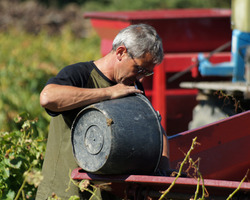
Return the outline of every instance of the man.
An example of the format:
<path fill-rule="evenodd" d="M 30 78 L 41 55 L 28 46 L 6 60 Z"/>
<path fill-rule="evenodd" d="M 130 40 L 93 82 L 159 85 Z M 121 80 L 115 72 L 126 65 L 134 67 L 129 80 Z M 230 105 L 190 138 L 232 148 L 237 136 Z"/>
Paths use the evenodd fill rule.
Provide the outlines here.
<path fill-rule="evenodd" d="M 87 62 L 74 64 L 66 67 L 60 71 L 56 77 L 50 79 L 40 95 L 40 103 L 47 111 L 52 116 L 49 133 L 46 154 L 42 171 L 44 178 L 38 189 L 37 199 L 45 199 L 54 192 L 63 199 L 67 199 L 72 195 L 77 195 L 78 191 L 76 187 L 71 184 L 70 189 L 66 192 L 70 181 L 69 176 L 70 171 L 77 167 L 76 163 L 73 156 L 70 135 L 70 129 L 73 120 L 76 115 L 84 106 L 101 101 L 106 100 L 119 98 L 134 93 L 143 93 L 143 88 L 139 80 L 141 80 L 146 76 L 152 75 L 154 67 L 162 61 L 163 57 L 163 50 L 161 40 L 153 27 L 145 24 L 132 25 L 120 31 L 114 40 L 111 52 L 98 60 L 93 62 Z M 164 134 L 164 145 L 162 157 L 159 168 L 163 170 L 168 168 L 168 163 L 167 140 Z"/>

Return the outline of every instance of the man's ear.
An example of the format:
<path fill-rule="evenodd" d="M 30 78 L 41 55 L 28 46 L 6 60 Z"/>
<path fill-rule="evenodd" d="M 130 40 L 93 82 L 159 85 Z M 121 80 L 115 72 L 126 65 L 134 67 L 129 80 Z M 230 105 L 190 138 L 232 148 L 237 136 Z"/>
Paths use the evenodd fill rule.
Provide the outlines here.
<path fill-rule="evenodd" d="M 116 50 L 116 55 L 118 60 L 121 61 L 123 57 L 124 57 L 127 52 L 127 50 L 125 46 L 123 45 L 121 46 L 119 46 Z"/>

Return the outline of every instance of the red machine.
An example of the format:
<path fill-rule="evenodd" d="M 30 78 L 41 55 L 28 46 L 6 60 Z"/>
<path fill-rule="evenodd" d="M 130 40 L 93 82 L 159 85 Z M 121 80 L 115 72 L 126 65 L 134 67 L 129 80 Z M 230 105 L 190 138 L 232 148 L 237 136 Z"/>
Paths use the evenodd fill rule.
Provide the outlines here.
<path fill-rule="evenodd" d="M 245 112 L 192 130 L 187 131 L 188 125 L 192 118 L 192 111 L 197 103 L 196 100 L 197 90 L 193 89 L 183 89 L 178 86 L 183 81 L 204 80 L 211 81 L 224 79 L 220 78 L 212 77 L 207 78 L 201 77 L 195 67 L 176 81 L 172 83 L 168 83 L 168 79 L 175 74 L 184 70 L 191 65 L 195 63 L 199 52 L 210 52 L 229 41 L 231 41 L 231 32 L 230 23 L 231 11 L 223 9 L 184 9 L 182 10 L 133 11 L 129 12 L 94 12 L 85 14 L 85 18 L 90 18 L 93 26 L 101 38 L 101 51 L 103 55 L 107 54 L 111 49 L 112 41 L 117 33 L 123 28 L 131 24 L 142 23 L 146 23 L 154 26 L 162 39 L 165 54 L 163 62 L 159 66 L 155 68 L 154 76 L 147 78 L 143 83 L 146 91 L 146 95 L 150 100 L 154 108 L 159 111 L 162 116 L 162 124 L 166 131 L 169 137 L 171 168 L 175 169 L 184 158 L 183 152 L 187 152 L 191 145 L 193 137 L 196 137 L 201 146 L 195 148 L 191 155 L 194 160 L 200 158 L 200 164 L 199 168 L 205 180 L 204 182 L 210 195 L 209 199 L 224 199 L 240 185 L 240 181 L 244 176 L 250 167 L 250 149 L 248 146 L 250 139 L 250 126 L 247 124 L 250 119 L 250 111 Z M 78 169 L 75 169 L 72 173 L 72 178 L 78 180 L 86 179 L 94 181 L 98 181 L 111 182 L 111 186 L 113 193 L 121 197 L 132 197 L 136 199 L 147 197 L 152 199 L 159 198 L 160 194 L 159 191 L 165 190 L 173 182 L 174 177 L 143 176 L 135 175 L 111 176 L 87 174 Z M 197 185 L 197 180 L 190 178 L 179 178 L 167 198 L 178 199 L 188 199 L 195 193 L 195 189 Z M 250 182 L 244 182 L 237 193 L 238 199 L 250 199 Z M 230 60 L 230 48 L 224 51 L 213 55 L 211 62 L 217 63 Z"/>
<path fill-rule="evenodd" d="M 197 103 L 196 100 L 197 90 L 182 89 L 178 86 L 181 82 L 194 80 L 199 81 L 198 72 L 197 68 L 193 68 L 192 72 L 185 75 L 173 83 L 168 83 L 168 79 L 173 75 L 185 69 L 196 62 L 196 59 L 199 52 L 208 52 L 212 51 L 221 45 L 231 40 L 230 18 L 231 14 L 231 10 L 209 9 L 186 9 L 182 10 L 165 10 L 143 11 L 117 12 L 96 12 L 86 13 L 85 17 L 91 19 L 92 25 L 101 39 L 101 52 L 104 56 L 112 49 L 112 41 L 118 32 L 129 25 L 139 23 L 146 23 L 151 25 L 155 28 L 162 39 L 165 56 L 163 62 L 159 66 L 155 68 L 155 72 L 153 77 L 148 77 L 144 82 L 144 86 L 146 95 L 151 101 L 154 108 L 159 111 L 162 116 L 162 124 L 168 135 L 172 135 L 184 131 L 188 129 L 188 123 L 192 118 L 192 110 Z M 211 58 L 212 63 L 221 62 L 230 60 L 230 48 L 227 51 L 216 54 Z M 214 80 L 217 79 L 213 77 L 206 80 Z"/>

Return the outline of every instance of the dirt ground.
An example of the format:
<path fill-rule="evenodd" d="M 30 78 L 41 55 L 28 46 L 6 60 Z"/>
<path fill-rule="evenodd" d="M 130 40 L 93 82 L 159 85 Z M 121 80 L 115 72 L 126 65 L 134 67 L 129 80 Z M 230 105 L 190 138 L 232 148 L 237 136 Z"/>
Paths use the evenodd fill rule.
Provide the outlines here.
<path fill-rule="evenodd" d="M 37 34 L 42 30 L 44 30 L 53 35 L 59 34 L 63 26 L 69 26 L 75 36 L 82 38 L 87 36 L 88 30 L 90 27 L 89 21 L 83 18 L 83 13 L 80 9 L 76 4 L 71 4 L 61 10 L 54 8 L 48 8 L 34 1 L 26 1 L 22 2 L 19 0 L 0 0 L 0 31 L 8 31 L 10 27 L 14 27 L 21 31 L 25 31 L 30 33 Z"/>

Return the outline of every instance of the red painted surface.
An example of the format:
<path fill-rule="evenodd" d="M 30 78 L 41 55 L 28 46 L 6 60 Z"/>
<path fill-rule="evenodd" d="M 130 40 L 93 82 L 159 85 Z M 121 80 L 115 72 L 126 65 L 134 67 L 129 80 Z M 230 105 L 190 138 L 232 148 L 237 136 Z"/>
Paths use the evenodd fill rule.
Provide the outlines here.
<path fill-rule="evenodd" d="M 178 162 L 182 161 L 185 157 L 182 152 L 187 152 L 191 146 L 193 138 L 197 137 L 197 141 L 202 145 L 196 147 L 192 152 L 191 157 L 195 160 L 200 157 L 200 170 L 203 176 L 203 177 L 211 179 L 232 180 L 241 180 L 250 168 L 250 150 L 249 146 L 250 138 L 250 128 L 249 124 L 250 118 L 250 111 L 246 111 L 246 112 L 233 116 L 205 126 L 178 134 L 169 138 L 170 152 L 171 167 L 174 168 L 177 166 Z"/>
<path fill-rule="evenodd" d="M 126 11 L 104 12 L 89 12 L 84 15 L 86 18 L 112 20 L 122 21 L 141 20 L 154 20 L 169 19 L 173 19 L 194 18 L 221 18 L 231 16 L 231 11 L 228 9 L 171 9 L 165 10 L 152 10 L 130 11 Z"/>
<path fill-rule="evenodd" d="M 83 172 L 81 168 L 77 168 L 72 171 L 71 177 L 75 180 L 85 180 L 83 179 L 91 180 L 102 181 L 104 180 L 108 182 L 130 182 L 141 183 L 160 184 L 171 184 L 175 179 L 175 177 L 152 176 L 144 175 L 97 175 L 84 172 Z M 207 187 L 213 187 L 224 188 L 235 189 L 239 186 L 239 182 L 237 181 L 216 180 L 210 179 L 205 179 L 204 182 Z M 197 184 L 197 180 L 193 178 L 184 178 L 180 177 L 176 182 L 177 185 L 192 185 L 196 186 Z M 241 189 L 246 191 L 250 191 L 250 182 L 245 182 L 241 185 Z"/>
<path fill-rule="evenodd" d="M 152 104 L 154 108 L 154 109 L 159 111 L 162 117 L 162 125 L 165 130 L 167 125 L 166 124 L 167 120 L 166 111 L 167 100 L 165 100 L 165 96 L 164 91 L 166 91 L 165 77 L 164 66 L 165 68 L 164 61 L 166 60 L 163 60 L 163 61 L 160 65 L 155 68 L 155 73 L 153 79 L 153 84 L 152 82 L 153 87 L 152 94 Z"/>
<path fill-rule="evenodd" d="M 142 192 L 143 190 L 149 194 L 153 192 L 162 191 L 167 189 L 175 179 L 174 177 L 149 176 L 147 175 L 96 175 L 88 173 L 82 172 L 80 168 L 77 168 L 72 171 L 71 177 L 75 180 L 88 180 L 101 182 L 110 183 L 112 183 L 108 186 L 112 188 L 111 192 L 119 196 L 123 197 L 129 195 L 133 196 L 135 198 L 139 191 Z M 211 198 L 219 195 L 219 197 L 226 197 L 229 195 L 239 186 L 240 182 L 236 181 L 215 180 L 211 179 L 204 179 L 204 184 Z M 191 197 L 195 192 L 197 185 L 197 180 L 193 178 L 178 178 L 174 186 L 171 190 L 172 194 L 176 193 L 177 195 L 179 194 L 186 195 L 186 197 Z M 243 194 L 245 198 L 250 196 L 250 182 L 243 182 L 238 192 L 239 193 Z M 202 181 L 198 184 L 202 185 Z"/>
<path fill-rule="evenodd" d="M 196 90 L 184 90 L 179 88 L 179 83 L 183 81 L 198 81 L 197 77 L 199 76 L 197 67 L 194 67 L 191 72 L 186 74 L 172 83 L 167 82 L 168 78 L 174 74 L 179 72 L 194 64 L 198 52 L 209 52 L 215 49 L 221 45 L 231 40 L 231 29 L 230 21 L 231 11 L 227 9 L 180 9 L 176 10 L 159 10 L 137 11 L 101 12 L 93 12 L 85 13 L 84 18 L 90 18 L 93 27 L 101 38 L 101 51 L 102 55 L 106 55 L 112 49 L 112 42 L 117 33 L 122 29 L 132 24 L 143 23 L 151 24 L 155 28 L 162 39 L 165 56 L 161 65 L 155 68 L 155 75 L 151 78 L 146 78 L 143 84 L 145 89 L 146 94 L 152 103 L 153 107 L 161 113 L 162 117 L 162 124 L 168 135 L 172 135 L 184 131 L 188 129 L 188 123 L 192 118 L 192 109 L 197 103 L 195 99 L 196 94 Z M 225 53 L 216 54 L 211 60 L 216 63 L 230 60 L 230 49 Z M 185 101 L 185 107 L 183 104 Z"/>
<path fill-rule="evenodd" d="M 110 40 L 109 46 L 103 48 L 102 53 L 107 53 L 111 46 L 113 38 L 118 32 L 120 30 L 131 24 L 146 23 L 154 26 L 162 39 L 165 52 L 193 52 L 198 50 L 201 51 L 211 51 L 231 39 L 230 19 L 231 11 L 227 9 L 179 9 L 177 10 L 159 10 L 137 11 L 102 12 L 90 12 L 83 14 L 87 18 L 91 18 L 92 25 L 100 35 L 102 39 Z"/>
<path fill-rule="evenodd" d="M 81 168 L 77 168 L 72 171 L 71 177 L 75 180 L 85 180 L 83 179 L 99 181 L 116 182 L 128 182 L 158 184 L 171 184 L 175 179 L 175 177 L 152 176 L 146 175 L 97 175 L 89 173 L 83 172 Z M 207 187 L 216 187 L 221 188 L 236 189 L 239 185 L 240 182 L 236 181 L 217 180 L 211 179 L 205 179 L 204 182 Z M 191 185 L 196 186 L 197 184 L 197 180 L 193 178 L 184 178 L 180 177 L 176 182 L 177 185 Z M 245 182 L 241 185 L 241 189 L 246 191 L 250 191 L 250 182 Z M 202 184 L 201 181 L 200 184 Z"/>

